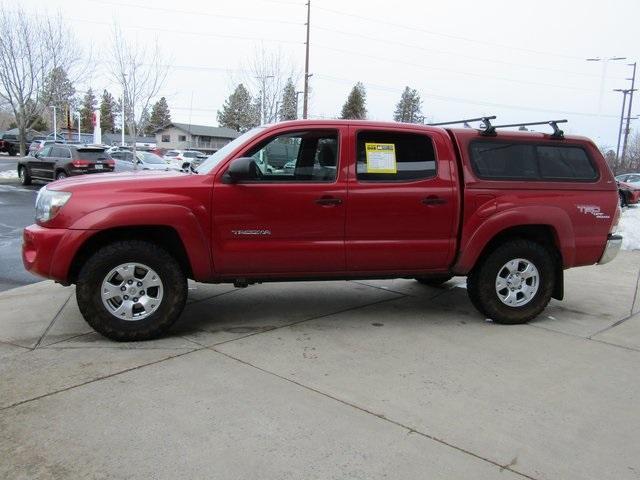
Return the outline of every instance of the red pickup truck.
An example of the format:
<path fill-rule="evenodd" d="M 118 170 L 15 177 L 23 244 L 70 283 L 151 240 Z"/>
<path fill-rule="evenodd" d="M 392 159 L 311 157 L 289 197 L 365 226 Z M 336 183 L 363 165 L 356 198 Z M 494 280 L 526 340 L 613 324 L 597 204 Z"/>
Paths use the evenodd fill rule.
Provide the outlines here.
<path fill-rule="evenodd" d="M 210 283 L 231 282 L 240 287 L 267 281 L 385 278 L 414 278 L 427 285 L 438 285 L 457 275 L 467 276 L 467 288 L 471 301 L 483 315 L 503 324 L 523 323 L 537 316 L 552 298 L 563 299 L 563 269 L 609 261 L 618 253 L 622 238 L 614 233 L 620 213 L 616 181 L 595 143 L 583 137 L 565 136 L 553 121 L 554 134 L 502 130 L 488 121 L 479 129 L 374 122 L 370 121 L 287 121 L 250 130 L 219 150 L 190 173 L 146 172 L 96 175 L 53 182 L 40 191 L 36 204 L 36 223 L 24 230 L 23 261 L 27 270 L 64 284 L 76 284 L 77 304 L 88 323 L 97 331 L 115 340 L 141 340 L 155 337 L 166 331 L 181 314 L 187 297 L 187 278 Z"/>

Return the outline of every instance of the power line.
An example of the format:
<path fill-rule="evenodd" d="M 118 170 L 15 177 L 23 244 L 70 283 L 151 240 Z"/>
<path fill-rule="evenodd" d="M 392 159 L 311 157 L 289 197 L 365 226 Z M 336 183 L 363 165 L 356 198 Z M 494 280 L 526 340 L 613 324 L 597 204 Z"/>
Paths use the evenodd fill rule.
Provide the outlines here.
<path fill-rule="evenodd" d="M 323 45 L 316 45 L 316 47 L 322 48 L 348 54 L 356 55 L 360 57 L 364 57 L 371 58 L 377 61 L 384 61 L 406 65 L 431 71 L 436 70 L 467 76 L 497 80 L 516 83 L 532 85 L 548 87 L 561 88 L 573 90 L 592 91 L 588 89 L 566 85 L 551 84 L 545 83 L 522 80 L 512 79 L 504 77 L 499 77 L 474 73 L 439 67 L 424 65 L 392 58 L 381 57 L 377 55 L 370 55 L 359 52 L 340 49 Z"/>
<path fill-rule="evenodd" d="M 266 23 L 275 23 L 300 26 L 303 25 L 298 22 L 269 18 L 260 17 L 238 16 L 211 13 L 199 11 L 193 11 L 170 8 L 151 6 L 120 2 L 116 2 L 104 0 L 88 0 L 95 3 L 120 7 L 129 7 L 162 12 L 167 13 L 177 13 L 189 15 L 195 15 L 199 17 L 205 16 L 207 17 L 222 18 L 228 20 L 235 20 L 250 21 Z"/>
<path fill-rule="evenodd" d="M 502 60 L 479 57 L 455 52 L 432 49 L 413 44 L 391 40 L 387 38 L 383 38 L 365 35 L 353 32 L 349 32 L 337 29 L 326 27 L 319 25 L 314 25 L 314 28 L 321 30 L 378 42 L 386 44 L 392 44 L 400 46 L 438 54 L 456 56 L 473 60 L 493 63 L 510 66 L 514 66 L 538 70 L 549 71 L 557 73 L 569 74 L 588 77 L 600 77 L 600 75 L 581 72 L 577 72 L 539 66 L 515 63 Z M 614 79 L 616 77 L 606 77 Z"/>
<path fill-rule="evenodd" d="M 317 9 L 342 16 L 346 16 L 359 19 L 365 21 L 376 23 L 378 25 L 386 25 L 405 30 L 415 31 L 432 35 L 464 41 L 472 43 L 494 46 L 547 56 L 553 56 L 568 59 L 579 60 L 583 60 L 582 57 L 578 57 L 551 52 L 542 51 L 493 42 L 455 35 L 447 34 L 413 26 L 400 24 L 383 20 L 379 18 L 375 18 L 344 12 L 323 7 L 316 7 Z"/>
<path fill-rule="evenodd" d="M 156 27 L 151 27 L 139 25 L 122 25 L 121 28 L 128 29 L 159 32 L 164 33 L 203 36 L 225 38 L 240 40 L 249 40 L 263 42 L 269 42 L 300 45 L 302 42 L 290 40 L 279 39 L 239 35 L 197 31 L 191 31 L 171 29 Z M 113 23 L 103 21 L 73 17 L 69 17 L 65 16 L 65 20 L 101 25 L 112 26 Z M 33 16 L 48 17 L 44 14 L 34 13 L 29 13 L 27 15 Z"/>

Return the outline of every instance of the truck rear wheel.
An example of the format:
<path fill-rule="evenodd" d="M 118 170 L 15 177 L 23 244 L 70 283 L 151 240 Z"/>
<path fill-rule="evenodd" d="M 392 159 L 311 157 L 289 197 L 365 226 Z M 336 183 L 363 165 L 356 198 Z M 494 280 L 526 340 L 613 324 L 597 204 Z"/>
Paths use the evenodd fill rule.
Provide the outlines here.
<path fill-rule="evenodd" d="M 166 332 L 182 313 L 187 297 L 187 282 L 186 277 L 179 263 L 164 249 L 150 242 L 132 240 L 115 242 L 100 249 L 88 259 L 82 267 L 77 280 L 76 297 L 81 312 L 87 322 L 98 332 L 111 339 L 119 341 L 135 341 L 155 338 Z"/>
<path fill-rule="evenodd" d="M 555 282 L 555 272 L 552 253 L 539 243 L 522 239 L 508 241 L 498 246 L 477 266 L 467 279 L 467 292 L 474 306 L 484 315 L 498 323 L 511 324 L 525 323 L 540 314 L 551 299 Z"/>

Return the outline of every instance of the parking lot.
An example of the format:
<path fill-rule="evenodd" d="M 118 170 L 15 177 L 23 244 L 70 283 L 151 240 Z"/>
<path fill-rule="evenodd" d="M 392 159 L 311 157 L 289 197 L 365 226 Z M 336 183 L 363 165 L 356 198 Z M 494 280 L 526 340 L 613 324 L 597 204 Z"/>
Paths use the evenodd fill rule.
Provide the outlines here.
<path fill-rule="evenodd" d="M 410 280 L 264 284 L 238 290 L 230 286 L 192 284 L 188 309 L 168 337 L 151 342 L 113 343 L 92 332 L 82 319 L 74 299 L 74 289 L 44 282 L 0 293 L 0 355 L 0 478 L 255 478 L 430 478 L 631 479 L 640 477 L 640 387 L 636 379 L 640 352 L 640 305 L 636 298 L 640 254 L 624 251 L 612 264 L 567 271 L 566 301 L 554 301 L 536 322 L 519 326 L 496 325 L 480 316 L 467 299 L 463 279 L 456 278 L 441 288 L 431 288 Z"/>
<path fill-rule="evenodd" d="M 9 157 L 5 155 L 0 155 L 0 257 L 1 261 L 0 276 L 0 291 L 1 291 L 42 280 L 24 270 L 21 259 L 20 253 L 22 234 L 22 228 L 27 225 L 33 223 L 34 215 L 34 205 L 37 192 L 41 185 L 35 185 L 24 187 L 19 184 L 17 177 L 16 164 L 18 157 Z"/>

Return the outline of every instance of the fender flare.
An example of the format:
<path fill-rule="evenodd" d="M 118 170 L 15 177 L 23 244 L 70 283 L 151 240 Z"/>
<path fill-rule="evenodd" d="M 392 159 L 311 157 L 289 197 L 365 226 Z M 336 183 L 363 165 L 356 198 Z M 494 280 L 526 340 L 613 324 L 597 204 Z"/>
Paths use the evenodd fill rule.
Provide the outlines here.
<path fill-rule="evenodd" d="M 531 225 L 541 225 L 551 227 L 554 233 L 554 239 L 560 253 L 564 268 L 569 268 L 574 264 L 576 247 L 573 225 L 569 216 L 566 211 L 559 207 L 551 206 L 523 206 L 508 209 L 497 213 L 488 218 L 472 218 L 468 225 L 478 225 L 465 241 L 465 231 L 463 234 L 458 258 L 452 269 L 455 274 L 467 275 L 472 269 L 485 248 L 491 240 L 510 228 Z"/>
<path fill-rule="evenodd" d="M 116 228 L 158 226 L 171 228 L 176 231 L 182 243 L 194 276 L 196 280 L 205 280 L 211 277 L 213 271 L 210 245 L 199 221 L 193 211 L 186 207 L 178 205 L 160 204 L 135 204 L 135 210 L 136 216 L 132 215 L 132 205 L 121 205 L 108 207 L 90 212 L 69 226 L 69 230 L 89 230 L 95 233 Z"/>

